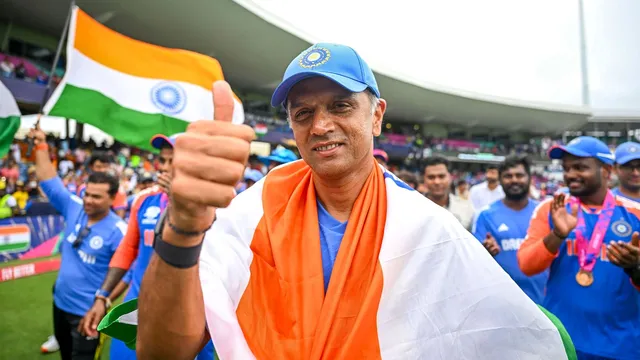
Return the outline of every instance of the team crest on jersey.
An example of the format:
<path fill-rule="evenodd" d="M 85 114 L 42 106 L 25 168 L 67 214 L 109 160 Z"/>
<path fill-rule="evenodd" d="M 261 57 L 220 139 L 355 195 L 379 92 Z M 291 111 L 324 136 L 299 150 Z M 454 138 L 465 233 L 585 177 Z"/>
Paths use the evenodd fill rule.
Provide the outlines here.
<path fill-rule="evenodd" d="M 103 245 L 104 241 L 102 237 L 98 236 L 95 236 L 90 239 L 89 244 L 92 249 L 97 250 L 101 249 Z"/>
<path fill-rule="evenodd" d="M 143 224 L 155 224 L 157 221 L 157 219 L 161 212 L 161 209 L 157 206 L 151 206 L 146 209 L 146 210 L 143 216 L 144 218 L 142 221 Z"/>
<path fill-rule="evenodd" d="M 631 225 L 624 220 L 622 219 L 612 223 L 611 228 L 614 234 L 622 238 L 627 237 L 632 234 L 632 229 Z"/>

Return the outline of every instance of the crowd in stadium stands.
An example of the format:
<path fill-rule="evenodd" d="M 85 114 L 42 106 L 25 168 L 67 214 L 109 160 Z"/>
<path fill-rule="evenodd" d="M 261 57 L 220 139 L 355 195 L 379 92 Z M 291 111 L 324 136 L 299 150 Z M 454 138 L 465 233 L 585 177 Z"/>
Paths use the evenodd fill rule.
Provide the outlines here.
<path fill-rule="evenodd" d="M 40 65 L 36 64 L 28 59 L 20 57 L 12 56 L 6 54 L 0 53 L 0 76 L 7 78 L 15 78 L 44 85 L 47 84 L 49 76 L 48 75 L 49 70 Z M 56 84 L 62 79 L 58 76 L 54 76 L 53 83 Z"/>

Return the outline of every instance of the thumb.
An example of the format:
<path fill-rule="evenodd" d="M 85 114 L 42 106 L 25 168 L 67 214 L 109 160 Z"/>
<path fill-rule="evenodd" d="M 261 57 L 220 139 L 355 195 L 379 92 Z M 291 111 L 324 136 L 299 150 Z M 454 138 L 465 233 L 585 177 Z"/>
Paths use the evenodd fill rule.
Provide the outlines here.
<path fill-rule="evenodd" d="M 213 84 L 213 104 L 214 112 L 213 117 L 215 121 L 232 122 L 233 118 L 234 100 L 233 93 L 229 85 L 226 81 L 221 80 L 217 81 Z"/>
<path fill-rule="evenodd" d="M 493 238 L 491 234 L 489 233 L 486 234 L 486 239 L 489 240 L 491 240 Z"/>
<path fill-rule="evenodd" d="M 634 232 L 632 236 L 631 245 L 635 247 L 639 247 L 640 243 L 640 233 L 636 232 Z"/>

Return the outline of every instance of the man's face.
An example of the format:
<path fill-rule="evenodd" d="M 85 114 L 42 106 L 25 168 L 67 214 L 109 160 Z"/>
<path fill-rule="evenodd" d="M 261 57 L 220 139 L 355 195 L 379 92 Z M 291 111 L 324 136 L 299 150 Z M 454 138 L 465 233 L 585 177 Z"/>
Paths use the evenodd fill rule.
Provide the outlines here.
<path fill-rule="evenodd" d="M 504 191 L 506 198 L 512 200 L 521 200 L 527 198 L 531 181 L 530 176 L 526 173 L 525 169 L 521 164 L 514 167 L 506 169 L 500 176 L 500 183 Z"/>
<path fill-rule="evenodd" d="M 87 215 L 90 216 L 101 214 L 105 212 L 108 212 L 112 205 L 114 199 L 109 194 L 109 184 L 101 183 L 88 183 L 86 189 L 85 194 L 83 199 L 84 203 L 84 209 Z"/>
<path fill-rule="evenodd" d="M 451 181 L 450 174 L 447 168 L 444 164 L 439 164 L 437 165 L 429 166 L 425 167 L 424 174 L 424 179 L 425 185 L 427 189 L 427 193 L 431 196 L 436 197 L 441 197 L 446 196 L 449 192 Z"/>
<path fill-rule="evenodd" d="M 621 165 L 619 164 L 616 165 L 616 173 L 620 182 L 622 187 L 629 190 L 634 191 L 640 191 L 640 159 L 636 159 Z"/>
<path fill-rule="evenodd" d="M 487 181 L 493 183 L 499 180 L 499 174 L 497 169 L 488 169 L 486 172 L 486 177 Z"/>
<path fill-rule="evenodd" d="M 462 183 L 458 184 L 457 188 L 459 193 L 466 193 L 468 190 L 468 185 L 465 181 L 465 183 Z"/>
<path fill-rule="evenodd" d="M 90 169 L 93 172 L 107 172 L 109 169 L 111 164 L 103 162 L 99 160 L 96 160 L 92 165 Z"/>
<path fill-rule="evenodd" d="M 174 154 L 173 148 L 169 147 L 163 147 L 160 151 L 158 159 L 159 161 L 159 166 L 158 170 L 160 173 L 169 172 L 171 171 L 172 162 L 173 158 L 173 152 Z"/>
<path fill-rule="evenodd" d="M 562 157 L 562 163 L 564 175 L 564 182 L 568 187 L 571 195 L 576 196 L 588 196 L 593 194 L 599 190 L 606 182 L 609 176 L 609 169 L 603 166 L 594 158 L 581 158 L 567 154 Z"/>
<path fill-rule="evenodd" d="M 372 112 L 372 103 L 365 92 L 351 93 L 333 81 L 320 77 L 314 77 L 299 82 L 290 91 L 287 104 L 291 125 L 298 148 L 303 158 L 317 174 L 327 178 L 340 178 L 358 169 L 370 166 L 373 137 L 380 134 L 383 115 L 387 105 L 382 99 Z"/>

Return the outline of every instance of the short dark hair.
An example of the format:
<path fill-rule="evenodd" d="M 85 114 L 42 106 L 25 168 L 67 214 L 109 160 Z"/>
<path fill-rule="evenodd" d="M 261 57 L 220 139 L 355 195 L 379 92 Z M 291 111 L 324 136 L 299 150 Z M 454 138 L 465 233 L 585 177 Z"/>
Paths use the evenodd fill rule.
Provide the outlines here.
<path fill-rule="evenodd" d="M 415 189 L 416 188 L 418 187 L 418 180 L 414 173 L 404 170 L 402 170 L 397 173 L 398 178 L 402 180 L 404 182 L 410 185 L 413 185 Z"/>
<path fill-rule="evenodd" d="M 440 165 L 444 165 L 447 169 L 447 171 L 449 170 L 450 162 L 445 157 L 438 155 L 433 155 L 435 156 L 431 156 L 426 159 L 424 164 L 424 168 L 432 166 Z"/>
<path fill-rule="evenodd" d="M 89 160 L 89 166 L 93 166 L 96 161 L 99 161 L 103 163 L 113 163 L 112 159 L 107 153 L 103 152 L 93 152 Z"/>
<path fill-rule="evenodd" d="M 105 172 L 93 172 L 89 177 L 87 181 L 88 183 L 101 184 L 108 184 L 109 186 L 108 194 L 112 197 L 116 195 L 119 189 L 119 182 L 117 178 Z"/>
<path fill-rule="evenodd" d="M 498 170 L 500 175 L 509 169 L 522 165 L 527 175 L 531 176 L 530 167 L 530 160 L 525 156 L 511 155 L 506 157 L 504 161 L 499 165 Z"/>
<path fill-rule="evenodd" d="M 499 166 L 496 164 L 488 164 L 485 168 L 485 172 L 491 170 L 498 170 L 499 172 Z"/>

